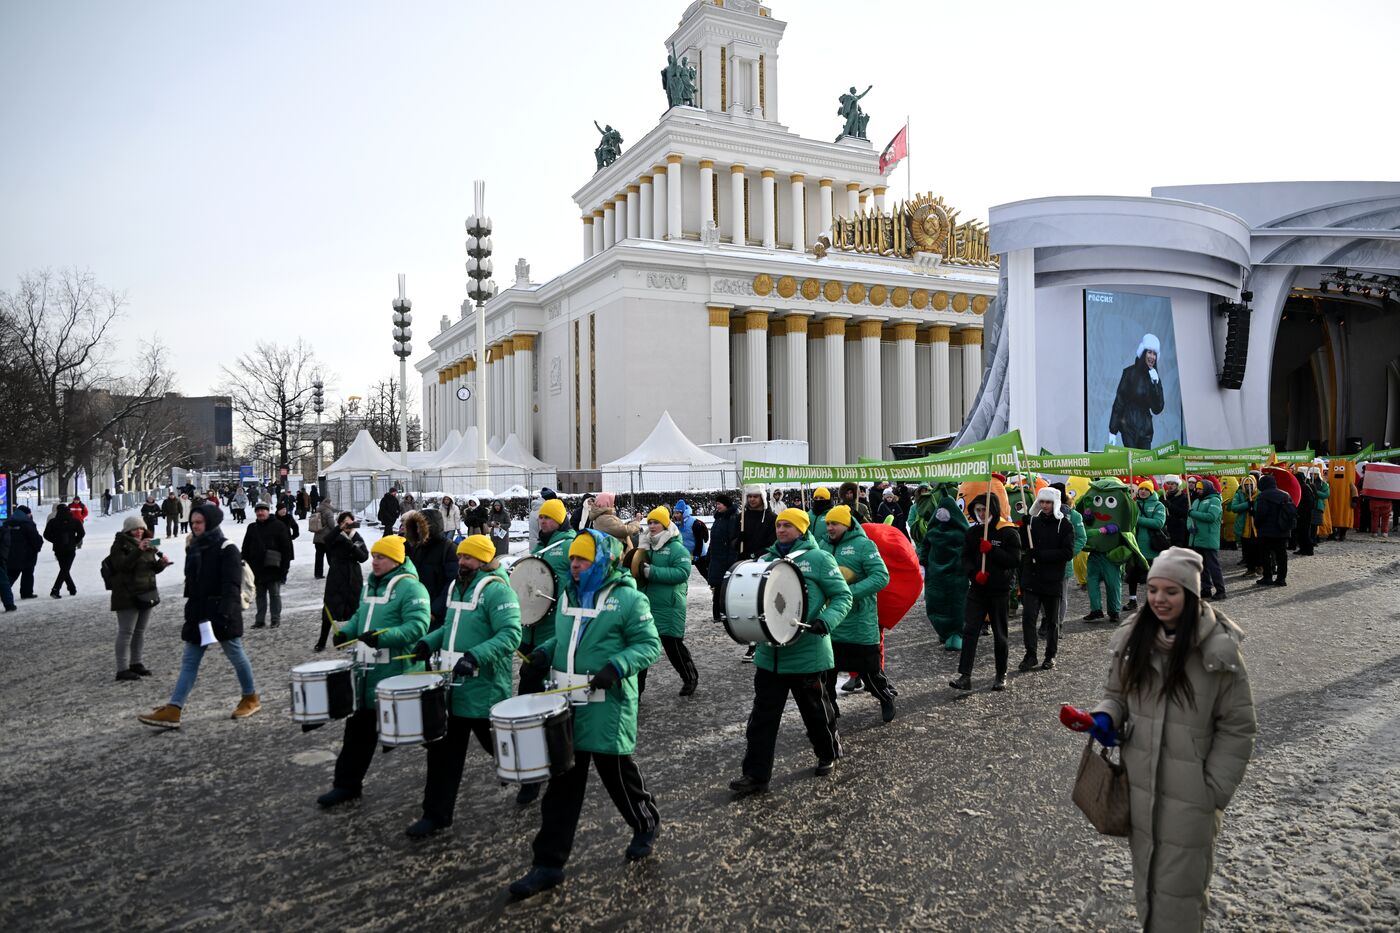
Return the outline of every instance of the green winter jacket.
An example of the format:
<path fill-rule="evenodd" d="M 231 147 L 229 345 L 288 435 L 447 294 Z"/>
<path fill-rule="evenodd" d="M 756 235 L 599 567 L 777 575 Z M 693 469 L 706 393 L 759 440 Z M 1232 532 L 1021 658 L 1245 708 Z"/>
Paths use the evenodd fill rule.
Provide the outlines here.
<path fill-rule="evenodd" d="M 1204 550 L 1218 550 L 1220 545 L 1220 537 L 1223 508 L 1221 498 L 1218 492 L 1210 491 L 1193 500 L 1188 515 L 1193 524 L 1191 529 L 1190 546 Z"/>
<path fill-rule="evenodd" d="M 422 639 L 430 624 L 430 599 L 426 589 L 419 581 L 416 568 L 409 559 L 383 577 L 371 575 L 366 582 L 359 607 L 354 616 L 341 627 L 339 635 L 353 640 L 366 631 L 380 631 L 377 649 L 389 657 L 406 654 Z M 361 709 L 377 709 L 376 688 L 381 681 L 397 675 L 424 670 L 421 663 L 408 660 L 391 661 L 369 665 L 360 681 Z M 346 652 L 359 653 L 367 649 L 346 648 Z"/>
<path fill-rule="evenodd" d="M 757 647 L 753 662 L 759 667 L 780 674 L 812 673 L 831 670 L 835 664 L 829 633 L 836 631 L 850 611 L 852 604 L 851 593 L 834 558 L 819 548 L 810 534 L 804 534 L 794 542 L 787 555 L 803 574 L 807 601 L 806 623 L 821 618 L 828 629 L 828 634 L 801 633 L 790 645 L 784 647 L 762 644 Z M 776 560 L 782 557 L 775 542 L 765 554 L 766 560 Z"/>
<path fill-rule="evenodd" d="M 539 557 L 547 562 L 554 572 L 556 605 L 559 597 L 565 590 L 571 578 L 568 551 L 578 533 L 572 528 L 561 527 L 552 534 L 546 543 L 535 545 L 530 555 Z M 526 655 L 531 653 L 539 641 L 552 635 L 548 617 L 539 624 L 524 628 L 519 647 L 520 651 Z"/>
<path fill-rule="evenodd" d="M 1066 507 L 1065 510 L 1073 526 L 1073 536 L 1072 549 L 1075 556 L 1083 551 L 1088 539 L 1082 516 L 1078 509 Z M 1073 576 L 1073 559 L 1066 563 L 1064 577 L 1068 579 Z"/>
<path fill-rule="evenodd" d="M 826 516 L 830 509 L 830 505 L 827 510 L 819 513 L 814 510 L 808 510 L 809 524 L 808 532 L 820 547 L 827 540 L 826 527 Z"/>
<path fill-rule="evenodd" d="M 1135 499 L 1138 509 L 1137 527 L 1136 536 L 1140 551 L 1149 563 L 1157 557 L 1159 552 L 1150 547 L 1151 530 L 1165 528 L 1167 513 L 1165 504 L 1154 494 L 1145 499 Z"/>
<path fill-rule="evenodd" d="M 1254 500 L 1249 497 L 1245 487 L 1241 486 L 1234 495 L 1229 505 L 1229 509 L 1234 515 L 1234 532 L 1237 541 L 1258 536 L 1252 529 L 1252 524 Z M 1247 534 L 1247 523 L 1251 527 Z"/>
<path fill-rule="evenodd" d="M 853 605 L 840 627 L 831 637 L 833 642 L 862 645 L 877 645 L 880 641 L 877 606 L 877 595 L 889 582 L 889 572 L 875 544 L 857 523 L 845 532 L 833 548 L 829 541 L 824 549 L 833 554 L 839 568 L 847 568 L 855 572 L 854 580 L 848 584 Z"/>
<path fill-rule="evenodd" d="M 688 583 L 692 566 L 692 555 L 680 538 L 679 531 L 673 524 L 662 535 L 665 540 L 658 549 L 653 547 L 651 560 L 643 569 L 644 580 L 638 581 L 650 604 L 658 636 L 683 638 L 685 634 Z"/>
<path fill-rule="evenodd" d="M 1313 484 L 1313 488 L 1315 496 L 1314 518 L 1313 523 L 1320 524 L 1322 514 L 1327 510 L 1330 493 L 1330 486 L 1326 483 Z"/>
<path fill-rule="evenodd" d="M 613 755 L 631 755 L 636 745 L 638 693 L 635 675 L 657 661 L 662 651 L 648 600 L 636 587 L 632 577 L 615 565 L 616 554 L 601 555 L 611 563 L 599 594 L 607 593 L 598 606 L 603 611 L 583 624 L 574 659 L 575 674 L 593 674 L 611 662 L 623 678 L 605 693 L 605 701 L 574 706 L 574 743 L 576 750 Z M 571 579 L 555 617 L 553 634 L 535 648 L 551 655 L 553 668 L 565 672 L 575 619 L 565 611 L 579 602 L 576 582 Z"/>
<path fill-rule="evenodd" d="M 499 568 L 493 571 L 479 572 L 464 584 L 459 576 L 449 587 L 444 624 L 426 635 L 421 641 L 431 652 L 443 648 L 451 651 L 471 653 L 480 666 L 474 678 L 454 679 L 449 698 L 452 716 L 483 719 L 488 717 L 492 706 L 510 697 L 512 692 L 513 653 L 519 644 L 522 632 L 518 599 L 509 585 L 506 572 Z"/>

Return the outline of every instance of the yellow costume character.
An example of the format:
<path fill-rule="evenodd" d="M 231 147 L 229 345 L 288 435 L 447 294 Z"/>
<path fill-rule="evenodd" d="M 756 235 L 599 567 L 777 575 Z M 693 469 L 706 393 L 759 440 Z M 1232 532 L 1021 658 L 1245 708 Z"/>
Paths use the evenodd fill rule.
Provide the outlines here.
<path fill-rule="evenodd" d="M 1344 539 L 1346 532 L 1355 527 L 1354 499 L 1357 494 L 1356 483 L 1356 469 L 1354 460 L 1333 460 L 1328 473 L 1329 493 L 1327 515 L 1331 520 L 1334 532 L 1338 539 Z"/>

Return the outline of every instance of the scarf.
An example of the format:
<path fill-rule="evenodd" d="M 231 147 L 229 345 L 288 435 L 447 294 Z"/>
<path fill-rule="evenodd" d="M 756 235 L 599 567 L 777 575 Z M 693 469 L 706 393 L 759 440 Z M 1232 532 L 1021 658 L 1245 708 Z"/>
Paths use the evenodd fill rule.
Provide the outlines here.
<path fill-rule="evenodd" d="M 796 545 L 797 541 L 795 541 L 790 544 L 785 544 L 779 541 L 780 542 L 775 542 L 775 547 L 779 556 L 786 557 L 791 550 Z"/>
<path fill-rule="evenodd" d="M 1169 635 L 1164 627 L 1159 627 L 1156 633 L 1153 646 L 1154 650 L 1165 657 L 1170 655 L 1174 647 L 1176 639 L 1176 632 L 1174 631 Z"/>

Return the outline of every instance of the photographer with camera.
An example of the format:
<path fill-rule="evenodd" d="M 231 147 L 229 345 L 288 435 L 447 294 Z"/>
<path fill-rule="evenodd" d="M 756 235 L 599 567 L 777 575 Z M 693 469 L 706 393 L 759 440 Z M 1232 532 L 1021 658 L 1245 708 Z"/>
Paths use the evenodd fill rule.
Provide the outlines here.
<path fill-rule="evenodd" d="M 354 616 L 359 606 L 363 582 L 361 564 L 368 560 L 369 554 L 366 544 L 357 530 L 359 526 L 352 511 L 339 512 L 334 530 L 327 534 L 322 545 L 328 565 L 319 638 L 315 646 L 316 651 L 324 650 L 334 623 L 343 623 Z"/>

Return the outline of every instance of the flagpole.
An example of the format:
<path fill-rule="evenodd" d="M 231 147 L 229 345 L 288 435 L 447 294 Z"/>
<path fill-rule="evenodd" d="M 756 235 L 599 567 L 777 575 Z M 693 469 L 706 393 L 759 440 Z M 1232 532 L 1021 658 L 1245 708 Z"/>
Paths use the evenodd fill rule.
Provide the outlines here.
<path fill-rule="evenodd" d="M 906 118 L 905 136 L 906 140 L 905 148 L 906 152 L 906 185 L 907 189 L 906 200 L 913 200 L 912 182 L 911 148 L 909 143 L 910 139 L 909 124 L 911 119 L 907 113 Z"/>

